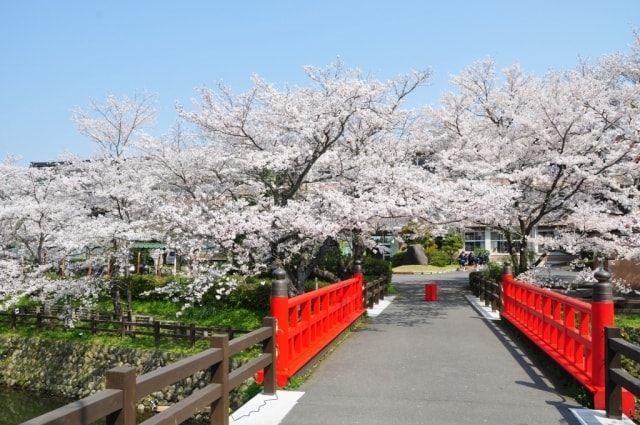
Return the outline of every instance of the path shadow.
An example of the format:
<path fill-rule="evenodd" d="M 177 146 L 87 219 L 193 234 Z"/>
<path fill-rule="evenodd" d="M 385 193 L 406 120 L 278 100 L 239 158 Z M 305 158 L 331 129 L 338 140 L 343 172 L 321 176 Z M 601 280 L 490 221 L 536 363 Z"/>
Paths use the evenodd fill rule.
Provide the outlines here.
<path fill-rule="evenodd" d="M 412 327 L 431 323 L 435 320 L 446 318 L 448 308 L 457 308 L 468 304 L 464 296 L 468 281 L 459 278 L 442 278 L 434 279 L 429 276 L 416 276 L 412 278 L 405 277 L 402 281 L 394 280 L 393 284 L 397 291 L 393 303 L 380 315 L 370 320 L 369 323 Z M 425 283 L 430 283 L 435 282 L 437 286 L 437 301 L 426 301 Z"/>
<path fill-rule="evenodd" d="M 531 348 L 532 342 L 519 341 L 519 338 L 527 339 L 522 335 L 506 321 L 500 320 L 490 320 L 484 319 L 485 323 L 496 338 L 532 381 L 517 381 L 513 383 L 548 393 L 561 400 L 546 400 L 547 404 L 556 408 L 566 423 L 571 424 L 575 423 L 576 419 L 569 409 L 582 407 L 572 398 L 566 395 L 557 377 L 550 377 L 553 375 L 544 364 L 542 360 L 546 355 L 535 348 Z"/>

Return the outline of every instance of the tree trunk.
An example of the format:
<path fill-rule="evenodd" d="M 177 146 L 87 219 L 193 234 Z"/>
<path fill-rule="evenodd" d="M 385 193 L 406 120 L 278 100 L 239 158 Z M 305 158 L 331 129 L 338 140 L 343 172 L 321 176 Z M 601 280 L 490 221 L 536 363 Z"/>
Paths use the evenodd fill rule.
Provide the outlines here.
<path fill-rule="evenodd" d="M 122 320 L 122 307 L 120 297 L 120 293 L 117 281 L 117 278 L 112 277 L 111 282 L 111 287 L 110 292 L 113 305 L 114 309 L 114 315 L 118 320 Z"/>
<path fill-rule="evenodd" d="M 307 262 L 301 262 L 296 269 L 296 288 L 299 294 L 305 293 L 305 283 L 320 263 L 336 244 L 336 240 L 331 237 L 327 237 L 324 241 L 317 254 Z"/>
<path fill-rule="evenodd" d="M 352 248 L 353 260 L 362 260 L 366 247 L 363 235 L 361 229 L 352 229 Z"/>
<path fill-rule="evenodd" d="M 132 308 L 132 301 L 131 280 L 131 276 L 129 270 L 128 263 L 125 269 L 125 284 L 126 288 L 127 306 L 127 319 L 130 323 L 133 319 Z"/>

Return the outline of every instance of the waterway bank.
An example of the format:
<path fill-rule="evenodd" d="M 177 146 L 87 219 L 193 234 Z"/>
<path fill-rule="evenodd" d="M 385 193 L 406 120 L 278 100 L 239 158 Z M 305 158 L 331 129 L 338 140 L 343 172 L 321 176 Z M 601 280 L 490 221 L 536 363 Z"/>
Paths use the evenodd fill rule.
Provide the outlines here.
<path fill-rule="evenodd" d="M 54 397 L 71 401 L 83 398 L 106 388 L 106 372 L 113 367 L 126 366 L 135 368 L 138 376 L 173 363 L 183 357 L 174 353 L 138 350 L 63 341 L 24 337 L 0 336 L 0 386 L 11 392 L 29 391 L 44 399 L 50 394 Z M 210 380 L 209 371 L 199 371 L 189 377 L 137 401 L 139 411 L 151 412 L 152 400 L 159 405 L 174 404 L 189 395 L 195 390 L 206 386 Z M 232 393 L 231 403 L 232 410 L 242 404 L 244 387 Z M 232 358 L 232 369 L 239 367 L 242 362 Z M 47 411 L 60 407 L 55 406 Z"/>

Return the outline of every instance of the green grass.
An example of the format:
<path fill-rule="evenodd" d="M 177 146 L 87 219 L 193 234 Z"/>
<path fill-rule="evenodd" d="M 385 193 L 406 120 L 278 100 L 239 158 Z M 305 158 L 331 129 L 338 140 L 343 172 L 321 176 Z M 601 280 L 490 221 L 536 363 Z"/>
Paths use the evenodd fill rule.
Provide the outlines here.
<path fill-rule="evenodd" d="M 113 333 L 102 332 L 92 335 L 90 329 L 79 329 L 90 326 L 88 322 L 76 322 L 76 329 L 65 331 L 60 326 L 52 329 L 38 328 L 34 325 L 19 325 L 15 330 L 10 328 L 8 322 L 0 323 L 0 333 L 6 336 L 52 339 L 105 346 L 117 346 L 125 348 L 158 351 L 164 351 L 188 354 L 196 353 L 208 348 L 209 343 L 203 340 L 197 341 L 195 347 L 189 347 L 189 339 L 181 339 L 164 336 L 157 345 L 152 336 L 141 335 L 121 337 L 119 333 Z M 200 306 L 180 311 L 181 304 L 168 301 L 135 300 L 132 305 L 132 315 L 150 315 L 155 320 L 179 322 L 188 325 L 193 324 L 197 327 L 220 328 L 230 328 L 240 331 L 251 331 L 261 327 L 263 318 L 270 314 L 267 310 L 261 311 L 239 308 L 216 306 Z M 105 301 L 100 306 L 103 311 L 112 311 L 110 303 Z M 152 329 L 140 328 L 144 332 L 152 332 Z M 110 328 L 120 328 L 115 325 Z"/>
<path fill-rule="evenodd" d="M 458 269 L 458 265 L 452 265 L 441 267 L 434 266 L 428 265 L 404 265 L 391 269 L 395 273 L 410 273 L 431 272 L 429 273 L 437 272 L 441 272 L 454 271 Z"/>
<path fill-rule="evenodd" d="M 617 313 L 615 316 L 615 326 L 620 327 L 627 327 L 640 328 L 640 314 L 626 313 Z"/>

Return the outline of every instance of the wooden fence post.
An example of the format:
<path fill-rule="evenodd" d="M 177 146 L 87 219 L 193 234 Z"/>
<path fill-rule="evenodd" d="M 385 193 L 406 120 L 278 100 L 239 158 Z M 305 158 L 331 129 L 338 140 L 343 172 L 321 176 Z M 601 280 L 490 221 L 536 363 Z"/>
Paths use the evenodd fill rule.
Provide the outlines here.
<path fill-rule="evenodd" d="M 352 273 L 353 271 L 353 277 L 359 279 L 358 292 L 358 299 L 363 300 L 363 305 L 358 307 L 367 309 L 367 302 L 365 301 L 365 297 L 369 297 L 370 293 L 365 295 L 364 279 L 362 267 L 362 260 L 357 258 L 354 262 Z"/>
<path fill-rule="evenodd" d="M 121 329 L 121 338 L 124 338 L 126 334 L 125 319 L 124 315 L 123 315 L 120 321 Z"/>
<path fill-rule="evenodd" d="M 275 279 L 272 282 L 271 298 L 270 300 L 271 316 L 275 318 L 276 322 L 276 342 L 277 364 L 277 384 L 282 387 L 286 386 L 289 378 L 289 362 L 288 337 L 289 324 L 288 311 L 289 298 L 288 297 L 288 285 L 286 277 L 286 273 L 282 268 L 277 268 L 274 272 Z"/>
<path fill-rule="evenodd" d="M 275 318 L 271 317 L 265 317 L 263 320 L 263 327 L 268 327 L 272 328 L 272 337 L 264 341 L 263 346 L 263 352 L 272 354 L 272 363 L 264 368 L 264 393 L 267 395 L 272 395 L 276 394 L 277 386 L 277 360 L 276 337 L 277 327 Z"/>
<path fill-rule="evenodd" d="M 189 335 L 190 347 L 194 347 L 195 346 L 196 338 L 196 329 L 195 324 L 191 323 L 189 327 Z"/>
<path fill-rule="evenodd" d="M 116 412 L 107 415 L 106 420 L 106 425 L 136 425 L 136 378 L 135 369 L 130 367 L 117 367 L 107 371 L 106 378 L 106 389 L 117 389 L 122 391 L 123 399 L 123 408 Z"/>
<path fill-rule="evenodd" d="M 211 347 L 222 350 L 222 361 L 212 366 L 211 382 L 217 384 L 221 385 L 222 393 L 220 398 L 212 403 L 210 417 L 212 424 L 229 425 L 229 409 L 230 405 L 229 398 L 229 373 L 230 369 L 229 364 L 229 341 L 227 335 L 216 335 L 211 338 Z"/>
<path fill-rule="evenodd" d="M 619 420 L 622 419 L 622 386 L 614 382 L 609 377 L 609 373 L 610 369 L 621 369 L 621 354 L 609 348 L 609 338 L 622 338 L 621 332 L 619 328 L 611 327 L 605 327 L 605 407 L 607 418 L 615 419 Z"/>
<path fill-rule="evenodd" d="M 156 346 L 159 344 L 160 340 L 160 322 L 157 320 L 153 322 L 153 324 L 154 342 Z"/>
<path fill-rule="evenodd" d="M 605 384 L 605 327 L 614 325 L 614 306 L 613 301 L 612 288 L 609 282 L 611 275 L 608 271 L 601 268 L 593 274 L 597 281 L 593 286 L 592 305 L 592 327 L 591 331 L 592 345 L 592 384 L 597 389 L 594 395 L 594 409 L 605 410 L 605 394 L 604 390 Z"/>

